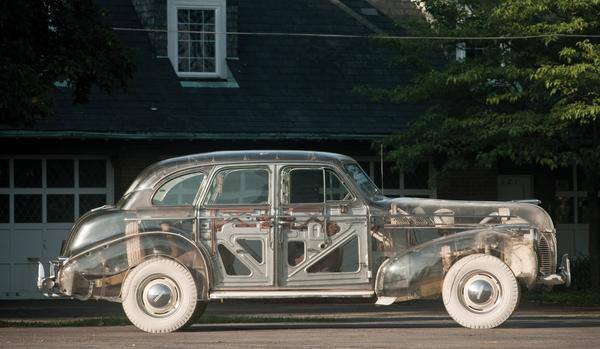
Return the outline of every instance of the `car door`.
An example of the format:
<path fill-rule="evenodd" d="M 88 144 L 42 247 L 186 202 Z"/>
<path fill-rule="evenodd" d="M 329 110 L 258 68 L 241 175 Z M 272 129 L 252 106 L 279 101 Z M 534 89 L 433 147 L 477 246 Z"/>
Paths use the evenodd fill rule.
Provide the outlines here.
<path fill-rule="evenodd" d="M 215 289 L 245 286 L 273 286 L 273 258 L 273 227 L 272 204 L 273 173 L 271 165 L 230 165 L 216 168 L 198 210 L 200 230 L 200 242 L 204 244 L 212 255 L 215 279 Z"/>
<path fill-rule="evenodd" d="M 312 287 L 318 286 L 328 288 L 346 285 L 368 285 L 367 226 L 367 208 L 350 189 L 333 167 L 323 166 L 291 165 L 278 168 L 280 190 L 279 205 L 277 212 L 277 247 L 280 252 L 278 279 L 281 286 L 293 288 Z"/>

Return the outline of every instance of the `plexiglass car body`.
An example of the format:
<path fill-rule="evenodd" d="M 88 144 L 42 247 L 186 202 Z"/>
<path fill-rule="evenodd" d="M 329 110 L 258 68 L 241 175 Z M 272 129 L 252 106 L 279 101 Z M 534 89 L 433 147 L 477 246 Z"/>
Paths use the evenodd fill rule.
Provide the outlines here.
<path fill-rule="evenodd" d="M 40 267 L 39 287 L 45 294 L 87 299 L 105 299 L 122 303 L 133 324 L 151 333 L 175 330 L 191 322 L 209 300 L 233 298 L 336 297 L 378 297 L 379 304 L 443 295 L 446 306 L 453 318 L 467 327 L 493 327 L 504 321 L 515 308 L 520 288 L 570 283 L 570 275 L 567 257 L 557 271 L 555 228 L 549 215 L 536 204 L 517 202 L 473 202 L 410 198 L 386 198 L 353 159 L 339 154 L 301 151 L 240 151 L 198 154 L 161 161 L 144 170 L 117 204 L 92 210 L 75 223 L 58 260 L 50 262 L 50 276 Z M 482 317 L 480 322 L 465 322 L 452 306 L 466 311 L 463 316 Z"/>

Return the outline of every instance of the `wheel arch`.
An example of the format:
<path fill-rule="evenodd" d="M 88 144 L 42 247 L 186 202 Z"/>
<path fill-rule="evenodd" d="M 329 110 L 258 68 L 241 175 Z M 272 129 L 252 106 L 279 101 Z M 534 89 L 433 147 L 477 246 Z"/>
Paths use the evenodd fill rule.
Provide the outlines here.
<path fill-rule="evenodd" d="M 388 259 L 382 263 L 377 272 L 375 282 L 375 291 L 378 297 L 395 298 L 395 302 L 437 296 L 441 294 L 443 279 L 450 268 L 458 261 L 467 256 L 475 254 L 485 254 L 497 257 L 508 266 L 522 285 L 528 288 L 533 286 L 537 278 L 537 258 L 533 243 L 533 237 L 511 228 L 495 229 L 488 228 L 468 231 L 445 236 L 414 247 L 403 254 Z M 528 234 L 534 235 L 535 231 L 529 230 Z"/>
<path fill-rule="evenodd" d="M 213 281 L 213 270 L 211 260 L 208 253 L 204 247 L 179 234 L 164 232 L 146 232 L 133 235 L 125 236 L 100 244 L 68 259 L 58 276 L 60 288 L 63 294 L 81 299 L 94 298 L 120 302 L 122 295 L 122 286 L 125 279 L 131 271 L 141 263 L 153 258 L 166 258 L 176 261 L 188 269 L 193 276 L 197 287 L 199 299 L 208 300 L 209 291 Z"/>

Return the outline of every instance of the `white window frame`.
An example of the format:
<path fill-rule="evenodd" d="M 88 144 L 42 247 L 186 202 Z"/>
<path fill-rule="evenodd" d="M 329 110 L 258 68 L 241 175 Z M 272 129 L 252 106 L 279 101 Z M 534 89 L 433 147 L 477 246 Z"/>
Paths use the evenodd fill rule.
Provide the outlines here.
<path fill-rule="evenodd" d="M 9 195 L 9 223 L 0 223 L 0 227 L 6 226 L 33 227 L 43 225 L 54 226 L 71 226 L 74 222 L 47 223 L 47 195 L 57 194 L 74 195 L 74 221 L 80 217 L 79 210 L 79 200 L 78 196 L 81 194 L 89 194 L 106 195 L 106 204 L 114 204 L 114 171 L 110 159 L 105 156 L 81 155 L 55 155 L 50 156 L 46 155 L 16 155 L 12 156 L 0 156 L 0 159 L 7 159 L 9 162 L 9 175 L 10 180 L 8 188 L 0 188 L 0 194 Z M 14 160 L 41 160 L 42 166 L 42 186 L 35 188 L 17 188 L 14 184 Z M 15 195 L 24 195 L 23 194 L 42 195 L 42 221 L 33 223 L 15 223 L 15 206 L 14 199 Z M 47 160 L 74 160 L 74 186 L 67 188 L 51 188 L 47 187 Z M 104 160 L 106 163 L 106 186 L 103 188 L 87 188 L 79 187 L 79 160 Z"/>
<path fill-rule="evenodd" d="M 167 3 L 168 55 L 174 69 L 179 77 L 214 78 L 227 78 L 226 60 L 226 0 L 168 0 Z M 178 54 L 177 9 L 202 9 L 215 10 L 215 30 L 217 34 L 215 34 L 215 72 L 179 72 L 178 67 Z"/>

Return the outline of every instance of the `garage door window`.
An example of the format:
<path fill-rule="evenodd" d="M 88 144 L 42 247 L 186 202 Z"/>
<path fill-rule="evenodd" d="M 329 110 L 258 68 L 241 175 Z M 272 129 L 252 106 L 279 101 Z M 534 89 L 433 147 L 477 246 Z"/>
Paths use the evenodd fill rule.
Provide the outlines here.
<path fill-rule="evenodd" d="M 112 189 L 110 189 L 110 164 L 106 159 L 92 158 L 5 158 L 0 160 L 0 223 L 30 224 L 49 223 L 71 223 L 82 214 L 92 209 L 103 205 L 112 200 Z"/>
<path fill-rule="evenodd" d="M 10 221 L 10 196 L 7 194 L 1 194 L 0 197 L 0 223 L 9 223 Z"/>

